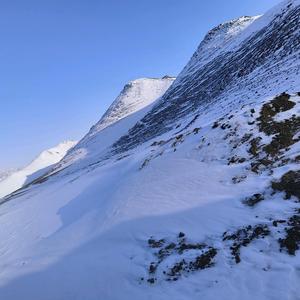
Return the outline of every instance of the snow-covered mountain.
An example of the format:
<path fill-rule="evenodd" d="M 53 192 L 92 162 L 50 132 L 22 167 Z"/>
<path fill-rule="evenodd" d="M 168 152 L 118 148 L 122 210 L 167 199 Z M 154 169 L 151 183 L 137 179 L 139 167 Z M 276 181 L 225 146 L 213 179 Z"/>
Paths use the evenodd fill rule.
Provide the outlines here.
<path fill-rule="evenodd" d="M 153 107 L 153 105 L 167 90 L 171 86 L 175 79 L 174 77 L 166 76 L 162 78 L 142 78 L 131 81 L 125 85 L 122 91 L 101 118 L 98 123 L 93 126 L 88 133 L 68 154 L 52 172 L 56 172 L 69 166 L 72 170 L 79 168 L 83 165 L 88 166 L 95 164 L 101 156 L 106 153 L 108 148 L 123 135 Z"/>
<path fill-rule="evenodd" d="M 177 78 L 173 85 L 164 95 L 161 100 L 137 125 L 130 129 L 129 134 L 121 138 L 115 145 L 114 154 L 127 151 L 152 138 L 168 131 L 179 124 L 180 117 L 184 117 L 207 107 L 212 108 L 211 103 L 218 103 L 219 107 L 223 106 L 227 109 L 236 106 L 237 102 L 253 101 L 253 98 L 264 97 L 297 88 L 298 82 L 295 78 L 299 71 L 299 55 L 300 41 L 299 36 L 300 26 L 298 1 L 284 1 L 261 17 L 245 18 L 229 22 L 234 29 L 224 31 L 224 27 L 231 26 L 224 24 L 215 28 L 216 33 L 210 39 L 211 33 L 208 34 L 191 60 Z M 215 55 L 211 54 L 207 57 L 206 48 L 208 42 L 210 50 L 215 44 L 217 49 Z M 217 45 L 222 45 L 221 50 Z M 178 119 L 178 123 L 173 121 Z"/>
<path fill-rule="evenodd" d="M 44 175 L 9 197 L 0 207 L 1 224 L 0 231 L 0 298 L 12 300 L 21 298 L 50 300 L 67 299 L 140 299 L 256 299 L 265 300 L 299 299 L 300 225 L 300 0 L 286 0 L 261 17 L 245 17 L 220 25 L 208 33 L 187 65 L 163 95 L 148 105 L 122 118 L 115 117 L 107 127 L 99 122 L 63 159 Z M 134 92 L 125 102 L 130 105 L 134 100 Z M 120 111 L 127 111 L 126 104 Z"/>
<path fill-rule="evenodd" d="M 73 147 L 77 143 L 73 141 L 65 141 L 54 147 L 44 151 L 38 155 L 38 157 L 32 161 L 29 165 L 21 169 L 16 171 L 6 172 L 5 177 L 3 175 L 3 180 L 0 180 L 0 199 L 7 195 L 19 189 L 23 186 L 33 181 L 39 177 L 43 175 L 49 171 L 52 166 L 57 163 L 66 155 L 67 151 Z"/>
<path fill-rule="evenodd" d="M 89 134 L 92 136 L 96 134 L 108 126 L 111 125 L 129 115 L 144 108 L 163 95 L 173 82 L 176 79 L 173 77 L 165 76 L 162 78 L 143 78 L 131 81 L 125 85 L 123 89 L 120 94 L 95 126 L 93 126 Z"/>
<path fill-rule="evenodd" d="M 17 170 L 14 169 L 10 169 L 6 170 L 0 171 L 0 182 L 2 181 L 9 176 L 14 172 Z"/>

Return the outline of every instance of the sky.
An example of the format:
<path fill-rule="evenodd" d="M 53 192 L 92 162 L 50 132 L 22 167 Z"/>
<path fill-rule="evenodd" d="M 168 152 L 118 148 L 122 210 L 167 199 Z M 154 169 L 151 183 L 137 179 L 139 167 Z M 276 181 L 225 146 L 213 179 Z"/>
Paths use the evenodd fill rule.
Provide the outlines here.
<path fill-rule="evenodd" d="M 222 22 L 244 15 L 255 15 L 262 14 L 281 0 L 201 0 L 31 0 L 0 0 L 0 36 L 1 40 L 0 59 L 0 170 L 20 167 L 27 164 L 40 152 L 65 140 L 79 140 L 102 115 L 128 81 L 142 77 L 160 77 L 166 75 L 177 75 L 187 62 L 208 30 Z"/>

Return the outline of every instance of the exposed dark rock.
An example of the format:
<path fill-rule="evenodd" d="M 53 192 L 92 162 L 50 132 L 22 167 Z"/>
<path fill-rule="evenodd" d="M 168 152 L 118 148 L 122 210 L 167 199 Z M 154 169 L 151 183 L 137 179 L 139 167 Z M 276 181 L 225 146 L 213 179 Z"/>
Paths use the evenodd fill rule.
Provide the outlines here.
<path fill-rule="evenodd" d="M 149 266 L 148 270 L 149 278 L 146 282 L 153 284 L 157 280 L 156 275 L 158 273 L 158 269 L 162 262 L 171 255 L 177 257 L 183 257 L 177 262 L 160 271 L 164 276 L 166 281 L 173 281 L 178 279 L 183 273 L 188 274 L 188 273 L 207 268 L 213 265 L 213 259 L 216 255 L 217 251 L 215 248 L 207 246 L 206 244 L 186 242 L 186 235 L 182 232 L 180 232 L 177 237 L 177 239 L 173 242 L 166 243 L 165 239 L 161 239 L 157 240 L 152 237 L 148 240 L 148 244 L 150 248 L 157 250 L 154 254 L 158 261 L 152 261 Z M 191 258 L 189 251 L 193 251 Z"/>
<path fill-rule="evenodd" d="M 145 159 L 140 168 L 140 170 L 147 166 L 149 164 L 150 160 L 148 157 L 147 159 Z"/>
<path fill-rule="evenodd" d="M 266 158 L 261 158 L 263 159 L 258 159 L 251 163 L 251 170 L 256 173 L 257 173 L 262 170 L 272 165 L 273 163 L 273 161 Z"/>
<path fill-rule="evenodd" d="M 242 144 L 248 141 L 252 136 L 253 135 L 248 133 L 244 135 L 241 140 L 241 144 Z"/>
<path fill-rule="evenodd" d="M 212 124 L 212 129 L 214 129 L 218 127 L 219 125 L 219 123 L 218 122 L 214 122 L 213 126 Z"/>
<path fill-rule="evenodd" d="M 151 144 L 151 146 L 156 146 L 165 145 L 163 144 L 167 143 L 167 141 L 161 140 L 160 141 L 156 141 Z"/>
<path fill-rule="evenodd" d="M 230 158 L 228 162 L 228 165 L 234 164 L 238 164 L 243 163 L 246 161 L 246 158 L 234 156 Z"/>
<path fill-rule="evenodd" d="M 157 266 L 155 263 L 151 263 L 149 267 L 149 274 L 154 274 L 156 272 Z"/>
<path fill-rule="evenodd" d="M 193 131 L 194 134 L 198 134 L 201 129 L 202 128 L 194 128 Z"/>
<path fill-rule="evenodd" d="M 179 262 L 174 264 L 170 269 L 167 274 L 169 277 L 173 277 L 178 279 L 183 273 L 195 272 L 196 271 L 205 269 L 210 267 L 214 264 L 213 260 L 214 258 L 217 254 L 217 250 L 214 248 L 210 247 L 207 251 L 198 256 L 193 260 L 188 262 L 184 259 L 183 259 Z"/>
<path fill-rule="evenodd" d="M 258 125 L 259 125 L 260 132 L 261 131 L 269 135 L 276 133 L 278 131 L 276 127 L 276 122 L 274 122 L 273 117 L 277 114 L 291 109 L 295 106 L 295 102 L 288 100 L 290 99 L 290 95 L 283 93 L 269 102 L 265 103 L 262 107 L 260 114 L 260 115 L 257 120 L 259 121 Z"/>
<path fill-rule="evenodd" d="M 210 249 L 201 255 L 196 258 L 196 260 L 189 263 L 189 269 L 192 271 L 201 270 L 212 266 L 213 264 L 213 259 L 217 254 L 217 250 L 214 248 L 210 248 Z"/>
<path fill-rule="evenodd" d="M 184 236 L 186 235 L 182 232 L 180 232 L 178 236 L 180 238 L 186 237 Z"/>
<path fill-rule="evenodd" d="M 274 157 L 275 155 L 279 154 L 279 151 L 287 148 L 300 140 L 298 137 L 298 139 L 294 139 L 295 134 L 300 131 L 300 117 L 294 117 L 294 116 L 289 119 L 285 120 L 282 122 L 274 122 L 274 133 L 275 135 L 272 140 L 271 143 L 265 146 L 264 149 L 265 152 Z"/>
<path fill-rule="evenodd" d="M 281 250 L 285 248 L 290 255 L 295 255 L 297 250 L 299 250 L 300 240 L 300 215 L 298 214 L 293 216 L 288 220 L 288 226 L 290 226 L 285 229 L 286 233 L 286 234 L 285 238 L 281 239 L 278 240 L 280 245 Z M 300 213 L 300 211 L 297 212 Z"/>
<path fill-rule="evenodd" d="M 185 260 L 181 260 L 180 262 L 173 264 L 175 265 L 171 268 L 170 269 L 168 273 L 168 276 L 174 277 L 175 276 L 180 276 L 182 272 L 186 269 L 187 263 L 186 264 Z"/>
<path fill-rule="evenodd" d="M 237 184 L 242 182 L 248 177 L 245 175 L 241 175 L 239 176 L 235 176 L 232 178 L 232 182 L 235 184 Z"/>
<path fill-rule="evenodd" d="M 274 118 L 275 115 L 281 112 L 287 111 L 293 108 L 297 104 L 294 102 L 289 100 L 291 95 L 284 93 L 269 102 L 264 104 L 261 110 L 259 118 L 257 118 L 258 124 L 260 131 L 268 135 L 274 135 L 271 142 L 267 145 L 264 146 L 263 150 L 270 156 L 274 157 L 280 153 L 280 151 L 292 145 L 300 139 L 294 139 L 295 134 L 300 130 L 300 117 L 292 116 L 290 118 L 280 122 L 275 121 Z"/>
<path fill-rule="evenodd" d="M 286 223 L 286 220 L 274 220 L 272 224 L 273 224 L 274 227 L 277 227 L 278 225 L 279 224 Z"/>
<path fill-rule="evenodd" d="M 275 190 L 282 191 L 286 193 L 286 198 L 289 199 L 293 196 L 297 197 L 300 201 L 300 170 L 296 171 L 290 171 L 285 174 L 281 177 L 280 181 L 276 182 L 272 182 L 272 188 Z"/>
<path fill-rule="evenodd" d="M 233 257 L 234 257 L 235 261 L 237 264 L 241 262 L 240 251 L 241 247 L 245 247 L 249 245 L 252 241 L 259 238 L 263 238 L 271 233 L 267 225 L 257 225 L 253 226 L 249 225 L 249 226 L 239 229 L 234 233 L 229 235 L 226 231 L 223 235 L 223 241 L 227 241 L 229 240 L 233 241 L 233 243 L 230 248 Z"/>
<path fill-rule="evenodd" d="M 300 131 L 300 117 L 293 115 L 283 121 L 277 122 L 274 118 L 278 113 L 288 111 L 294 107 L 296 103 L 290 100 L 290 95 L 284 93 L 263 105 L 258 118 L 257 118 L 259 130 L 267 135 L 271 135 L 272 139 L 270 143 L 263 145 L 261 143 L 261 137 L 252 138 L 250 142 L 250 147 L 248 151 L 252 155 L 251 170 L 256 173 L 266 170 L 271 170 L 271 167 L 276 167 L 283 166 L 291 162 L 291 159 L 284 157 L 284 153 L 289 150 L 291 146 L 300 140 L 300 138 L 295 138 L 296 134 Z M 294 161 L 297 162 L 296 158 Z"/>
<path fill-rule="evenodd" d="M 262 138 L 258 137 L 253 139 L 250 141 L 251 148 L 250 146 L 249 152 L 251 155 L 256 156 L 258 155 L 259 151 L 259 146 L 261 139 Z"/>
<path fill-rule="evenodd" d="M 159 248 L 163 246 L 165 242 L 165 240 L 164 239 L 156 240 L 152 238 L 151 237 L 148 241 L 148 243 L 149 247 L 154 248 Z"/>
<path fill-rule="evenodd" d="M 250 197 L 247 198 L 242 202 L 246 205 L 252 207 L 259 203 L 260 202 L 264 200 L 264 196 L 262 194 L 258 193 L 256 194 L 255 194 Z"/>
<path fill-rule="evenodd" d="M 188 243 L 182 242 L 184 243 L 180 243 L 179 247 L 177 249 L 179 254 L 181 254 L 185 251 L 189 250 L 193 250 L 197 249 L 199 250 L 205 248 L 206 246 L 205 244 L 195 243 L 197 244 Z"/>
<path fill-rule="evenodd" d="M 153 284 L 155 283 L 156 279 L 157 278 L 149 278 L 147 281 L 148 283 Z"/>

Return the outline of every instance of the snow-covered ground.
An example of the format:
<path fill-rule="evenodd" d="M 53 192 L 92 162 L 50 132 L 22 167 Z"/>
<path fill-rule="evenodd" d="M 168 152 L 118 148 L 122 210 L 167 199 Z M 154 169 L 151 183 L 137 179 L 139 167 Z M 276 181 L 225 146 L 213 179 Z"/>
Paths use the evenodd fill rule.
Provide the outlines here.
<path fill-rule="evenodd" d="M 203 103 L 189 113 L 174 117 L 174 111 L 164 116 L 173 120 L 172 126 L 160 131 L 157 116 L 163 110 L 173 109 L 170 103 L 182 100 L 176 97 L 178 89 L 190 88 L 197 72 L 184 71 L 162 98 L 154 100 L 148 105 L 87 136 L 40 180 L 10 196 L 0 207 L 1 224 L 0 231 L 0 298 L 9 300 L 28 299 L 34 300 L 97 299 L 117 300 L 126 299 L 223 299 L 300 300 L 300 261 L 299 257 L 300 237 L 300 101 L 299 52 L 295 49 L 282 58 L 277 52 L 276 66 L 269 61 L 234 82 L 217 100 Z M 226 47 L 237 50 L 242 40 L 257 35 L 257 31 L 269 32 L 274 19 L 291 16 L 292 23 L 297 21 L 300 15 L 299 0 L 284 2 L 260 18 L 243 18 L 219 27 L 229 41 Z M 297 29 L 288 37 L 298 48 L 295 37 L 299 34 Z M 134 140 L 138 133 L 147 135 L 144 139 Z M 187 70 L 193 70 L 190 60 Z M 259 81 L 264 75 L 266 79 L 263 83 Z M 157 129 L 154 135 L 149 127 Z M 270 67 L 275 73 L 267 73 Z M 201 83 L 194 81 L 201 88 Z"/>
<path fill-rule="evenodd" d="M 28 183 L 47 173 L 53 165 L 57 163 L 66 155 L 67 151 L 73 147 L 77 143 L 73 141 L 67 141 L 61 143 L 55 147 L 44 151 L 35 159 L 27 166 L 21 169 L 14 172 L 11 172 L 4 177 L 0 182 L 0 199 L 7 195 L 17 190 Z"/>
<path fill-rule="evenodd" d="M 249 171 L 250 164 L 249 143 L 242 144 L 236 149 L 232 145 L 241 141 L 244 134 L 252 131 L 253 137 L 260 134 L 256 125 L 247 124 L 258 116 L 251 117 L 251 110 L 260 111 L 261 103 L 238 109 L 234 117 L 224 116 L 223 123 L 239 129 L 236 135 L 225 138 L 232 130 L 221 128 L 222 124 L 215 128 L 208 115 L 200 118 L 179 137 L 175 134 L 172 140 L 138 151 L 135 156 L 107 164 L 86 174 L 78 174 L 50 181 L 45 185 L 38 185 L 23 197 L 11 200 L 1 206 L 2 225 L 0 230 L 1 272 L 0 296 L 4 299 L 18 299 L 25 295 L 29 299 L 151 299 L 197 299 L 202 297 L 208 299 L 299 299 L 299 256 L 290 256 L 284 251 L 280 253 L 277 238 L 284 236 L 284 231 L 277 232 L 279 228 L 272 225 L 275 220 L 288 218 L 298 206 L 296 202 L 283 200 L 282 193 L 271 196 L 270 181 L 278 178 L 289 169 L 296 168 L 293 164 L 277 168 L 271 178 L 268 169 L 258 174 Z M 179 232 L 184 233 L 189 243 L 204 243 L 218 250 L 213 267 L 189 273 L 185 271 L 177 281 L 166 281 L 168 269 L 183 258 L 190 261 L 199 255 L 199 250 L 185 250 L 183 254 L 174 253 L 158 266 L 155 284 L 147 283 L 150 264 L 156 261 L 155 250 L 148 246 L 148 238 L 163 239 L 169 243 L 178 241 Z M 241 250 L 241 263 L 237 264 L 231 254 L 230 243 L 222 240 L 224 232 L 255 224 L 267 225 L 272 233 L 264 239 L 258 239 Z M 254 207 L 247 207 L 243 202 L 249 195 L 265 192 L 265 200 Z M 246 158 L 245 162 L 228 164 L 233 155 Z M 289 114 L 299 113 L 300 98 L 295 96 L 293 100 L 297 104 Z M 299 153 L 299 143 L 292 146 Z M 143 162 L 150 157 L 148 164 Z"/>

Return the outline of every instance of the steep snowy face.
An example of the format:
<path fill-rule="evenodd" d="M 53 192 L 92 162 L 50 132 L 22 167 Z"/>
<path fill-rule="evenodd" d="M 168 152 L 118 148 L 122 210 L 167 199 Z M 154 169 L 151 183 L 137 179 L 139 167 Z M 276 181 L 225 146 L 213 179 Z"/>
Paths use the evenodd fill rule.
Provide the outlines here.
<path fill-rule="evenodd" d="M 162 78 L 143 78 L 131 81 L 125 85 L 123 89 L 119 95 L 102 117 L 98 123 L 94 126 L 92 128 L 89 134 L 92 136 L 93 135 L 110 125 L 131 114 L 145 107 L 150 104 L 164 94 L 176 78 L 173 77 L 166 76 Z"/>
<path fill-rule="evenodd" d="M 125 85 L 122 91 L 102 117 L 98 123 L 91 128 L 89 132 L 68 154 L 60 164 L 55 167 L 55 172 L 68 166 L 72 165 L 73 169 L 85 167 L 95 163 L 115 141 L 117 141 L 121 136 L 126 134 L 130 128 L 136 124 L 152 107 L 153 103 L 163 95 L 172 84 L 176 78 L 165 75 L 163 78 L 143 78 L 134 80 Z"/>
<path fill-rule="evenodd" d="M 179 76 L 196 71 L 202 66 L 210 61 L 215 57 L 221 53 L 227 52 L 230 50 L 230 46 L 235 38 L 254 21 L 261 16 L 249 17 L 251 16 L 244 16 L 237 19 L 226 22 L 221 24 L 209 31 L 188 63 Z"/>
<path fill-rule="evenodd" d="M 300 26 L 300 6 L 299 1 L 285 1 L 280 4 L 261 17 L 249 18 L 245 17 L 222 25 L 210 33 L 201 44 L 199 48 L 187 66 L 178 77 L 172 86 L 164 95 L 159 103 L 137 124 L 130 130 L 128 135 L 121 138 L 114 146 L 113 153 L 121 153 L 133 148 L 142 143 L 173 128 L 179 124 L 182 117 L 208 107 L 212 103 L 221 102 L 225 103 L 225 110 L 239 101 L 245 102 L 254 97 L 262 96 L 266 97 L 286 91 L 295 91 L 299 74 Z"/>
<path fill-rule="evenodd" d="M 74 146 L 77 143 L 73 141 L 65 141 L 54 147 L 44 151 L 26 167 L 10 174 L 3 179 L 0 183 L 0 198 L 1 198 L 17 190 L 28 183 L 33 181 L 40 176 L 44 174 L 48 171 L 51 166 L 59 162 L 66 154 L 68 150 Z"/>

